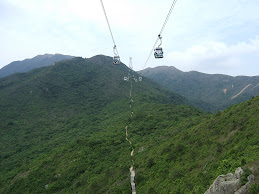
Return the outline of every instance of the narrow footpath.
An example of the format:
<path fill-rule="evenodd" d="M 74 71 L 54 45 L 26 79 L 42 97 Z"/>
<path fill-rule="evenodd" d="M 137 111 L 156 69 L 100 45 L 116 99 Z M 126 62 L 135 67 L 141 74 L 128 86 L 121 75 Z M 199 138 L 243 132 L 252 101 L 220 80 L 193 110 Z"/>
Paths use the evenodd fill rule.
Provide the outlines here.
<path fill-rule="evenodd" d="M 131 162 L 132 164 L 130 168 L 130 180 L 132 192 L 132 194 L 136 194 L 136 186 L 134 181 L 135 177 L 134 162 L 134 149 L 132 143 L 128 138 L 128 124 L 125 128 L 126 132 L 125 131 L 126 137 L 126 141 L 128 141 L 131 147 L 131 154 L 130 152 L 131 158 Z M 133 117 L 133 113 L 134 114 L 132 110 L 132 103 L 134 102 L 132 98 L 132 82 L 131 80 L 130 95 L 130 106 L 129 104 L 130 110 L 130 117 Z"/>

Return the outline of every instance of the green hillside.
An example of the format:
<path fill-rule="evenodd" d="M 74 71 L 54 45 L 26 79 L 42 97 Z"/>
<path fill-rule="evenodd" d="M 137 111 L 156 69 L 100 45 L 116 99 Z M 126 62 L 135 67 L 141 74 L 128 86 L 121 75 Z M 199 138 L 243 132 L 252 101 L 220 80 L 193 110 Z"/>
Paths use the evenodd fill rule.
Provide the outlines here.
<path fill-rule="evenodd" d="M 1 184 L 14 178 L 24 167 L 28 168 L 32 161 L 49 153 L 55 153 L 54 150 L 71 143 L 82 137 L 88 136 L 92 138 L 94 134 L 104 133 L 108 129 L 108 134 L 113 136 L 115 142 L 120 141 L 117 137 L 125 135 L 123 130 L 129 117 L 127 113 L 129 101 L 129 82 L 123 81 L 123 76 L 128 74 L 128 69 L 125 65 L 113 66 L 111 57 L 97 56 L 90 59 L 75 58 L 71 60 L 59 62 L 54 66 L 47 67 L 33 70 L 28 73 L 17 74 L 0 79 L 0 113 L 1 119 L 0 154 L 1 164 Z M 161 103 L 182 104 L 186 101 L 180 96 L 163 89 L 157 84 L 149 80 L 145 79 L 134 86 L 133 94 L 136 98 L 136 101 L 150 103 Z M 106 122 L 111 123 L 106 128 Z M 120 129 L 119 134 L 113 135 Z"/>
<path fill-rule="evenodd" d="M 214 115 L 204 115 L 186 118 L 185 122 L 178 122 L 170 126 L 165 127 L 163 130 L 155 131 L 151 137 L 147 137 L 138 147 L 143 146 L 147 149 L 135 156 L 139 171 L 136 184 L 140 193 L 146 193 L 146 191 L 151 191 L 148 193 L 204 193 L 218 176 L 222 174 L 233 173 L 237 167 L 248 167 L 252 169 L 257 181 L 258 189 L 259 163 L 259 97 L 256 97 L 251 100 L 231 107 L 223 112 L 219 112 Z"/>
<path fill-rule="evenodd" d="M 131 99 L 129 95 L 131 82 L 123 81 L 123 77 L 128 74 L 129 70 L 124 64 L 113 66 L 111 57 L 97 56 L 89 59 L 77 58 L 66 61 L 59 62 L 55 65 L 38 69 L 22 74 L 17 74 L 0 79 L 0 193 L 131 193 L 129 168 L 131 164 L 131 148 L 125 138 L 125 126 L 128 125 L 128 135 L 135 149 L 136 188 L 138 193 L 203 193 L 219 174 L 233 171 L 237 166 L 245 166 L 252 167 L 258 182 L 259 144 L 259 119 L 258 115 L 259 96 L 251 100 L 231 107 L 225 111 L 214 114 L 206 114 L 192 107 L 185 104 L 189 103 L 182 97 L 163 88 L 158 84 L 146 78 L 141 82 L 132 81 L 132 109 L 134 113 L 132 117 L 129 107 Z M 138 73 L 133 73 L 134 77 L 138 77 Z"/>
<path fill-rule="evenodd" d="M 247 76 L 238 76 L 234 77 L 225 75 L 215 74 L 207 74 L 193 71 L 189 72 L 183 72 L 175 68 L 176 67 L 160 66 L 162 67 L 148 68 L 140 72 L 143 75 L 152 79 L 156 81 L 165 87 L 187 98 L 195 106 L 205 111 L 214 112 L 220 110 L 224 110 L 230 106 L 238 103 L 243 102 L 255 96 L 259 95 L 259 76 L 255 76 L 251 77 Z"/>

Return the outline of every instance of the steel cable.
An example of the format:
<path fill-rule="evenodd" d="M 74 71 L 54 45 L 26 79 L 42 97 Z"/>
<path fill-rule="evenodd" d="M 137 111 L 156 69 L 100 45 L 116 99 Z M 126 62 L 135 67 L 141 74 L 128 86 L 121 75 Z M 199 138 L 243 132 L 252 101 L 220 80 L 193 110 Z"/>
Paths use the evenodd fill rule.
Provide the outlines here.
<path fill-rule="evenodd" d="M 174 8 L 177 1 L 178 0 L 174 0 L 171 6 L 167 16 L 163 25 L 160 31 L 159 35 L 161 36 L 167 23 L 172 12 Z M 142 69 L 143 70 L 146 66 L 150 58 L 151 54 L 152 54 L 155 47 L 159 39 L 159 36 L 156 40 L 154 45 L 144 65 Z"/>
<path fill-rule="evenodd" d="M 116 50 L 116 53 L 119 55 L 116 45 L 115 41 L 111 28 L 108 18 L 106 12 L 104 5 L 102 0 L 100 0 L 101 2 L 101 3 L 103 10 L 106 20 L 106 21 L 108 25 L 109 29 L 112 39 L 112 40 L 114 44 L 114 50 Z"/>

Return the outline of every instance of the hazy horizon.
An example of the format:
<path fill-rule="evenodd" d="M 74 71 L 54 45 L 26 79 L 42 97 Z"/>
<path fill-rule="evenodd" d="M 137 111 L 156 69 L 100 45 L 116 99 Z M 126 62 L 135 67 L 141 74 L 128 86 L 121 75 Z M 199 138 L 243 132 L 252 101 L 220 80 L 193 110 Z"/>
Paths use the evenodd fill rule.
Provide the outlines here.
<path fill-rule="evenodd" d="M 146 67 L 145 69 L 141 69 L 144 70 L 151 68 L 152 69 L 162 67 L 172 67 L 177 69 L 183 72 L 190 72 L 195 71 L 201 73 L 213 75 L 214 74 L 220 74 L 234 77 L 241 76 L 247 76 L 251 77 L 255 76 L 259 76 L 259 75 L 241 75 L 243 74 L 237 75 L 233 75 L 218 73 L 208 73 L 200 71 L 193 70 L 185 71 L 178 68 L 174 66 L 170 66 L 162 65 L 161 66 L 151 67 Z M 53 54 L 49 53 L 44 53 L 46 54 L 40 54 L 31 58 L 24 58 L 26 59 L 12 61 L 11 63 L 14 62 L 18 62 L 34 58 L 34 57 L 46 55 L 52 55 L 59 54 L 64 55 L 68 55 L 70 54 L 65 54 L 57 53 Z M 100 54 L 96 55 L 92 56 L 92 57 L 100 55 L 104 55 L 103 54 Z M 142 70 L 134 70 L 137 72 L 140 71 Z M 1 67 L 0 70 L 5 67 L 5 66 Z M 80 56 L 74 56 L 77 57 L 82 57 Z M 6 65 L 6 66 L 9 65 L 10 63 Z M 113 56 L 109 56 L 107 57 L 111 57 Z M 126 63 L 123 64 L 127 65 Z M 92 58 L 90 57 L 89 57 L 87 58 Z M 70 56 L 72 56 L 71 54 Z M 105 54 L 104 56 L 106 56 Z"/>

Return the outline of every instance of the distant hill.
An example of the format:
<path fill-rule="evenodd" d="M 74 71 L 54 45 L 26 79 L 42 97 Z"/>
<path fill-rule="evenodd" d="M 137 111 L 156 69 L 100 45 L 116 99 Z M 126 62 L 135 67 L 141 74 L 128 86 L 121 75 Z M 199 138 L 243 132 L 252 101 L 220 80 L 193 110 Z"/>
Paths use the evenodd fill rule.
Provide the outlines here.
<path fill-rule="evenodd" d="M 249 76 L 240 76 L 234 77 L 226 75 L 214 74 L 207 74 L 194 71 L 188 72 L 183 72 L 175 68 L 176 67 L 160 66 L 162 67 L 148 68 L 140 72 L 141 74 L 154 80 L 158 82 L 162 85 L 171 90 L 182 95 L 192 102 L 192 104 L 206 111 L 215 112 L 219 110 L 223 110 L 233 104 L 239 103 L 252 98 L 252 97 L 259 95 L 259 76 L 247 77 Z"/>
<path fill-rule="evenodd" d="M 43 55 L 39 55 L 31 59 L 26 59 L 22 61 L 15 61 L 7 65 L 0 69 L 0 77 L 8 76 L 9 75 L 20 72 L 20 73 L 29 71 L 33 69 L 54 64 L 54 63 L 62 60 L 74 58 L 73 56 L 57 54 L 45 54 Z"/>

